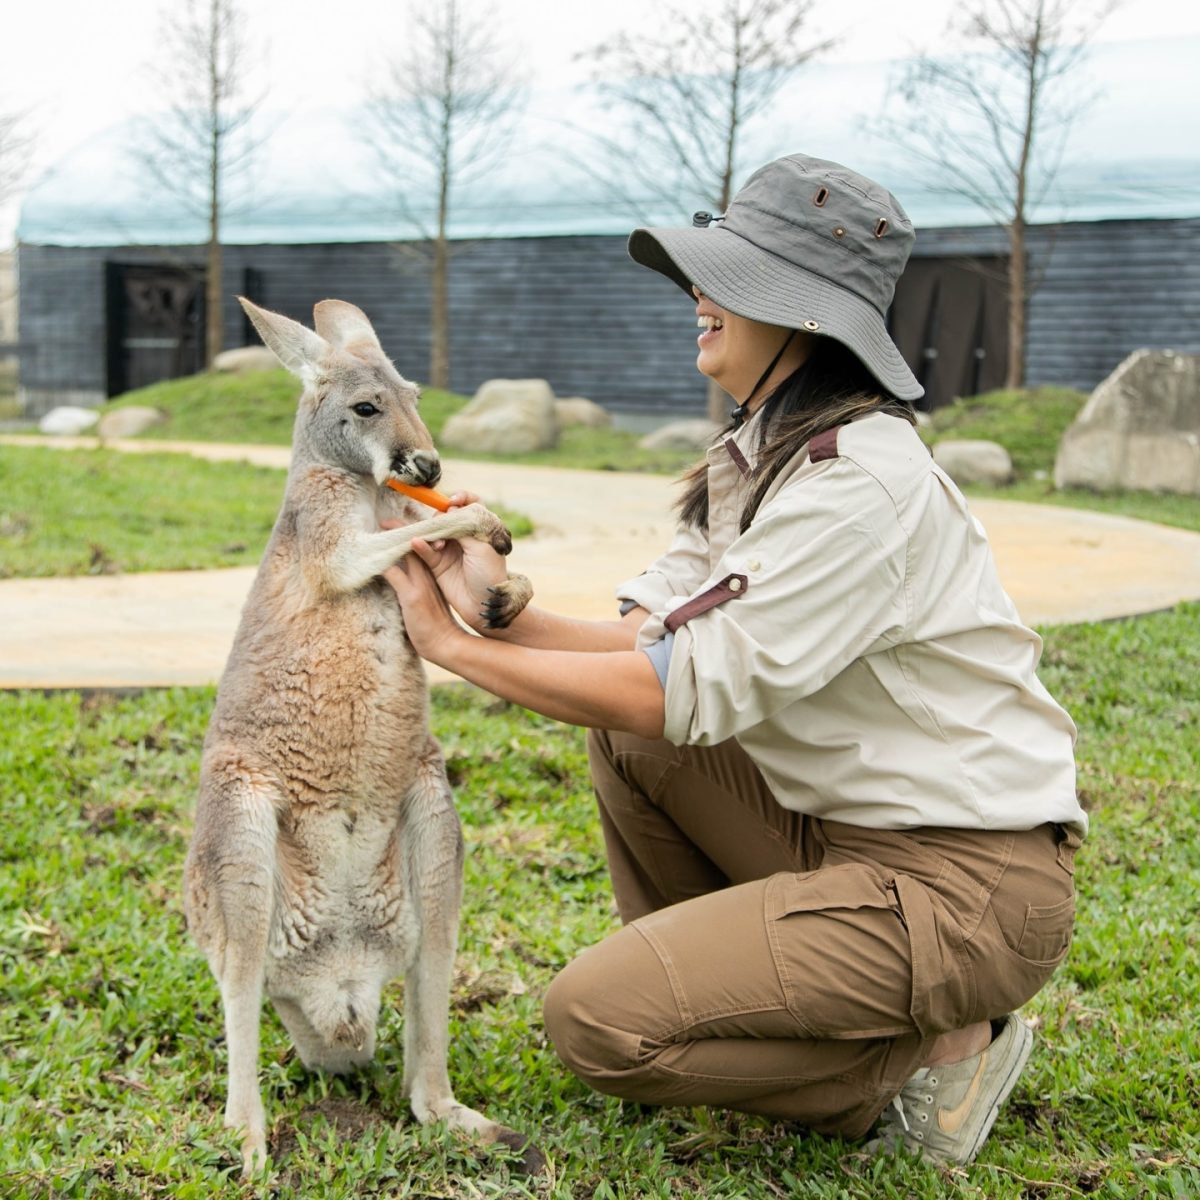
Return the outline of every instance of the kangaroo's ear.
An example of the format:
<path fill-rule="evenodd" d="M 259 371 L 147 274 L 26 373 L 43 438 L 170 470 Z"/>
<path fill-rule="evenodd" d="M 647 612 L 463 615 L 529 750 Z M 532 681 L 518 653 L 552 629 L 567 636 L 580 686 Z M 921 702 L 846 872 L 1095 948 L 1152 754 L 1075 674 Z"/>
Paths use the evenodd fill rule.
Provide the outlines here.
<path fill-rule="evenodd" d="M 318 333 L 336 347 L 349 348 L 356 346 L 365 346 L 383 352 L 369 319 L 359 308 L 345 301 L 328 299 L 317 303 L 314 307 L 314 327 Z"/>
<path fill-rule="evenodd" d="M 318 364 L 331 353 L 332 347 L 323 337 L 290 318 L 262 309 L 243 297 L 238 297 L 240 303 L 265 343 L 287 369 L 308 382 L 316 373 Z"/>

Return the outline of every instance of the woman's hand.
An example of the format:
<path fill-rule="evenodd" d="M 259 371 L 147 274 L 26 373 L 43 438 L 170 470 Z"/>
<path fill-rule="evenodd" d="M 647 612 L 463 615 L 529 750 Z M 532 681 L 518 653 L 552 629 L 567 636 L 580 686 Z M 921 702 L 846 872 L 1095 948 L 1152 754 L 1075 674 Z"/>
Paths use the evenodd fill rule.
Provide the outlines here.
<path fill-rule="evenodd" d="M 418 538 L 413 540 L 413 551 L 428 568 L 451 606 L 467 624 L 478 631 L 482 631 L 484 626 L 483 610 L 489 597 L 489 588 L 505 581 L 508 575 L 506 561 L 486 542 L 476 539 L 426 541 Z M 480 501 L 473 493 L 457 492 L 450 497 L 452 509 Z M 404 522 L 385 520 L 380 525 L 385 529 L 402 527 Z"/>
<path fill-rule="evenodd" d="M 447 665 L 455 640 L 471 636 L 459 627 L 430 569 L 414 555 L 408 555 L 401 563 L 386 570 L 383 574 L 396 593 L 403 615 L 406 633 L 420 656 L 438 665 Z"/>

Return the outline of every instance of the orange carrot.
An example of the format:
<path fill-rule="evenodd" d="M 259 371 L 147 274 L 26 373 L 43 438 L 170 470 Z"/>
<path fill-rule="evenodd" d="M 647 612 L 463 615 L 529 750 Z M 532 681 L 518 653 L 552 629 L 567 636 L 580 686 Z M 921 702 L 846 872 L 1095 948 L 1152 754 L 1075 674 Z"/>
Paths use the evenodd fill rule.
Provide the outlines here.
<path fill-rule="evenodd" d="M 441 493 L 431 488 L 406 484 L 388 477 L 385 481 L 388 486 L 400 493 L 416 500 L 443 513 L 448 511 L 451 503 L 450 499 Z"/>

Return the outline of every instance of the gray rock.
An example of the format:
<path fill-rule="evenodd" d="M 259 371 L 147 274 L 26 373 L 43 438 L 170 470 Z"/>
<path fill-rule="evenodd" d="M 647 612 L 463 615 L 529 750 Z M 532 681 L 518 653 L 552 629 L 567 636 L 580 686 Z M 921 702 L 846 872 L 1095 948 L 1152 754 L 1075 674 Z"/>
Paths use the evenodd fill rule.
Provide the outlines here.
<path fill-rule="evenodd" d="M 276 369 L 281 365 L 273 352 L 264 346 L 247 346 L 224 351 L 217 355 L 213 364 L 215 370 L 221 372 L 244 372 Z"/>
<path fill-rule="evenodd" d="M 439 441 L 443 448 L 480 453 L 515 454 L 550 448 L 557 444 L 558 434 L 554 395 L 548 383 L 540 379 L 513 380 L 495 379 L 483 383 L 469 404 L 445 423 Z"/>
<path fill-rule="evenodd" d="M 948 439 L 936 443 L 933 449 L 933 459 L 958 485 L 979 484 L 994 486 L 1002 486 L 1012 481 L 1013 469 L 1011 458 L 1005 448 L 996 442 L 984 440 Z"/>
<path fill-rule="evenodd" d="M 722 427 L 706 419 L 686 419 L 668 423 L 642 438 L 639 443 L 640 448 L 654 450 L 691 450 L 700 451 L 707 448 Z"/>
<path fill-rule="evenodd" d="M 1098 490 L 1149 490 L 1200 496 L 1200 356 L 1178 354 L 1171 351 L 1138 350 L 1124 360 L 1095 390 L 1061 440 L 1053 474 L 1056 487 L 1083 487 Z"/>
<path fill-rule="evenodd" d="M 167 415 L 159 409 L 145 406 L 129 406 L 106 413 L 99 420 L 97 432 L 101 438 L 109 439 L 134 437 L 155 426 L 165 423 Z"/>
<path fill-rule="evenodd" d="M 49 410 L 38 422 L 39 431 L 46 434 L 64 436 L 76 436 L 85 432 L 98 422 L 99 416 L 95 410 L 71 406 L 60 406 Z"/>
<path fill-rule="evenodd" d="M 612 426 L 612 416 L 607 410 L 589 399 L 581 397 L 568 397 L 555 400 L 556 418 L 560 429 L 581 426 L 591 428 L 603 428 Z"/>

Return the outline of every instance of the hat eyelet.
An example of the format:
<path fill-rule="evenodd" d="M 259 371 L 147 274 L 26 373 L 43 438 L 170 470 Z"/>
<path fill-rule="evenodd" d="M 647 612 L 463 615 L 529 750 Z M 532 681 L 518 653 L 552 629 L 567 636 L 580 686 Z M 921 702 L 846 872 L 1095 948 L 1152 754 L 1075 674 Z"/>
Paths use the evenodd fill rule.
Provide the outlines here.
<path fill-rule="evenodd" d="M 818 321 L 809 318 L 802 323 L 802 328 L 810 332 L 814 332 L 820 329 L 820 325 Z"/>
<path fill-rule="evenodd" d="M 827 187 L 821 186 L 814 195 L 813 202 L 816 207 L 823 207 L 828 199 L 829 191 Z"/>
<path fill-rule="evenodd" d="M 838 226 L 833 229 L 833 236 L 838 239 L 844 238 L 846 231 L 844 227 Z"/>
<path fill-rule="evenodd" d="M 875 225 L 874 234 L 875 238 L 882 238 L 888 231 L 889 227 L 889 223 L 886 218 L 880 218 Z"/>

